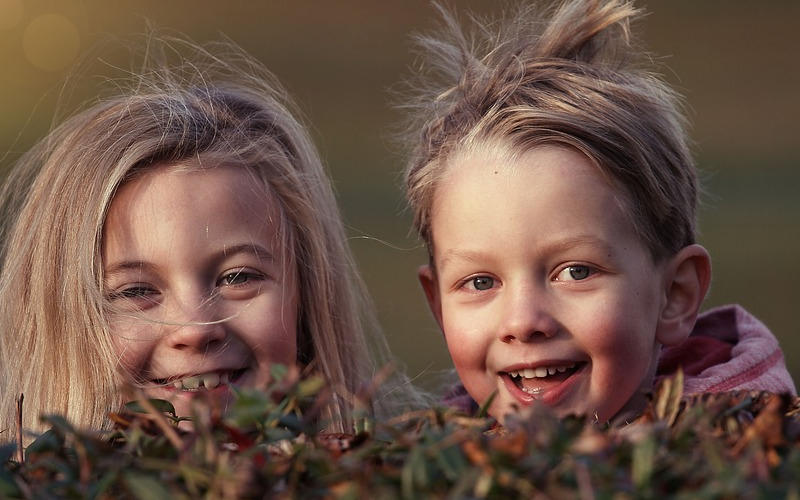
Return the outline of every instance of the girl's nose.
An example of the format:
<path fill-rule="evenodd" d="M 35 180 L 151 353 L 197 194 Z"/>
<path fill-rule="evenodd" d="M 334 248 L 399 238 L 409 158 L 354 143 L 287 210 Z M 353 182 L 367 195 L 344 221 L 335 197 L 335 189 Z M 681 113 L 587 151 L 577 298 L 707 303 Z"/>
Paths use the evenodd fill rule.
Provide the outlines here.
<path fill-rule="evenodd" d="M 515 290 L 506 290 L 502 311 L 500 317 L 500 327 L 498 333 L 500 340 L 506 343 L 519 342 L 531 342 L 539 338 L 551 338 L 558 332 L 558 324 L 553 315 L 551 300 L 546 296 L 546 292 L 535 290 L 531 287 L 521 287 Z"/>
<path fill-rule="evenodd" d="M 179 304 L 173 304 L 177 311 L 172 315 L 167 326 L 169 330 L 168 342 L 171 347 L 178 349 L 191 349 L 205 351 L 215 343 L 224 341 L 226 335 L 225 322 L 217 317 L 217 306 L 214 299 L 185 299 Z"/>

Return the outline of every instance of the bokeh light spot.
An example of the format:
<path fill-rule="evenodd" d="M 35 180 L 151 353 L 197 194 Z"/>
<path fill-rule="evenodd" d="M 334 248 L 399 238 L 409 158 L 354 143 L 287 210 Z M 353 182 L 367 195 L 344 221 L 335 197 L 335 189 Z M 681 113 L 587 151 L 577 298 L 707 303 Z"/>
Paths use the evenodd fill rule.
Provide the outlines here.
<path fill-rule="evenodd" d="M 74 23 L 65 17 L 57 14 L 45 14 L 35 19 L 27 26 L 23 35 L 23 50 L 30 63 L 36 67 L 48 71 L 57 71 L 69 66 L 77 56 L 80 48 L 80 34 Z"/>
<path fill-rule="evenodd" d="M 8 30 L 18 25 L 21 21 L 23 17 L 24 11 L 23 0 L 0 0 L 0 30 Z"/>

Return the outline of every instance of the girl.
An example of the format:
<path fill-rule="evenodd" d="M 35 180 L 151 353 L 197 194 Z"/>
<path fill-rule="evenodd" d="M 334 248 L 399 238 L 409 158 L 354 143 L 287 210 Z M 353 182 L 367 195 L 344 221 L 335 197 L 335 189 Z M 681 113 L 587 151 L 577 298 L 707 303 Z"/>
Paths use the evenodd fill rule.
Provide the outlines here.
<path fill-rule="evenodd" d="M 629 421 L 641 412 L 657 378 L 684 368 L 686 393 L 743 389 L 796 392 L 776 339 L 760 322 L 735 305 L 698 314 L 711 281 L 709 253 L 695 241 L 698 185 L 679 100 L 664 82 L 645 69 L 646 57 L 636 49 L 629 24 L 640 12 L 624 0 L 566 0 L 545 13 L 522 7 L 498 23 L 480 23 L 468 35 L 447 12 L 443 36 L 422 39 L 431 56 L 425 75 L 437 68 L 447 81 L 428 82 L 410 108 L 417 110 L 409 136 L 411 157 L 406 170 L 406 187 L 418 232 L 428 248 L 430 260 L 418 273 L 431 308 L 442 330 L 463 388 L 449 401 L 466 409 L 487 403 L 491 416 L 501 419 L 539 401 L 562 415 L 580 414 L 602 421 Z"/>
<path fill-rule="evenodd" d="M 24 394 L 25 426 L 39 431 L 38 416 L 44 413 L 62 414 L 79 427 L 106 428 L 106 414 L 136 396 L 137 387 L 147 395 L 172 401 L 179 415 L 188 415 L 192 398 L 209 397 L 224 403 L 230 395 L 230 386 L 260 387 L 269 382 L 272 364 L 308 366 L 328 379 L 335 394 L 322 420 L 333 432 L 350 430 L 354 396 L 386 361 L 385 345 L 376 328 L 347 244 L 332 190 L 307 131 L 292 114 L 293 106 L 271 74 L 236 47 L 218 44 L 202 48 L 181 40 L 151 39 L 141 76 L 118 95 L 104 99 L 64 122 L 19 161 L 2 187 L 2 276 L 0 288 L 0 391 L 4 439 L 14 437 L 15 399 Z M 189 50 L 193 56 L 169 65 L 168 58 Z M 408 403 L 405 385 L 391 395 Z M 375 358 L 368 352 L 367 335 L 378 352 Z M 379 409 L 389 411 L 390 400 L 378 400 Z"/>

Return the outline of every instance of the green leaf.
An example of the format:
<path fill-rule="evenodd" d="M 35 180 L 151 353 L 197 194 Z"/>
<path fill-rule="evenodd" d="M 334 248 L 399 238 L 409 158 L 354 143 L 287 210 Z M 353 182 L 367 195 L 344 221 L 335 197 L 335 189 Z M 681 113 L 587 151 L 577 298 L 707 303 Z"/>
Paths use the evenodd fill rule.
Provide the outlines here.
<path fill-rule="evenodd" d="M 497 395 L 497 391 L 494 391 L 487 399 L 479 409 L 476 415 L 476 418 L 485 418 L 489 415 L 488 411 L 493 401 Z"/>
<path fill-rule="evenodd" d="M 14 479 L 13 474 L 4 469 L 0 469 L 0 498 L 21 498 L 22 494 Z"/>
<path fill-rule="evenodd" d="M 63 436 L 54 430 L 50 429 L 39 436 L 26 448 L 26 455 L 32 455 L 50 452 L 57 452 L 62 450 L 65 442 Z"/>
<path fill-rule="evenodd" d="M 176 411 L 173 405 L 169 401 L 160 399 L 148 399 L 147 401 L 154 406 L 157 411 L 177 417 Z M 143 407 L 139 401 L 130 401 L 125 406 L 129 411 L 137 413 L 148 413 L 148 410 Z"/>
<path fill-rule="evenodd" d="M 288 367 L 282 364 L 274 363 L 269 368 L 270 374 L 273 380 L 278 381 L 283 380 L 286 376 L 288 372 Z"/>
<path fill-rule="evenodd" d="M 141 500 L 173 500 L 174 497 L 170 494 L 169 490 L 164 487 L 161 482 L 150 476 L 131 472 L 123 474 L 124 481 L 129 491 L 137 498 Z"/>
<path fill-rule="evenodd" d="M 633 482 L 640 491 L 650 489 L 654 466 L 654 460 L 656 452 L 656 442 L 653 436 L 649 435 L 635 446 L 633 450 L 632 463 L 632 474 Z"/>

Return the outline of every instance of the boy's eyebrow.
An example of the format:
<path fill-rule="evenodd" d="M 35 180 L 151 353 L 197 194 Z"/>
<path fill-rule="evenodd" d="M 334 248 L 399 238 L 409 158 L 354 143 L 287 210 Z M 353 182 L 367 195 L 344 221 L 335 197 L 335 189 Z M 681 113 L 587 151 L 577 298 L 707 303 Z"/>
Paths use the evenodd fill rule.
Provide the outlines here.
<path fill-rule="evenodd" d="M 449 263 L 456 260 L 473 261 L 477 262 L 485 259 L 487 254 L 483 251 L 463 250 L 450 250 L 435 264 L 439 272 L 443 272 Z"/>
<path fill-rule="evenodd" d="M 605 255 L 609 257 L 614 254 L 614 247 L 606 241 L 590 235 L 581 235 L 577 236 L 572 236 L 548 243 L 537 251 L 546 254 L 551 254 L 566 251 L 572 248 L 582 246 L 591 246 Z M 492 258 L 489 253 L 480 250 L 457 249 L 446 252 L 436 264 L 439 272 L 444 271 L 448 264 L 455 260 L 461 260 L 477 262 L 488 258 Z"/>
<path fill-rule="evenodd" d="M 565 251 L 578 246 L 590 246 L 609 256 L 611 256 L 614 252 L 614 248 L 611 244 L 604 240 L 591 235 L 579 235 L 565 238 L 564 239 L 555 241 L 547 246 L 546 250 L 550 252 L 556 252 Z"/>

